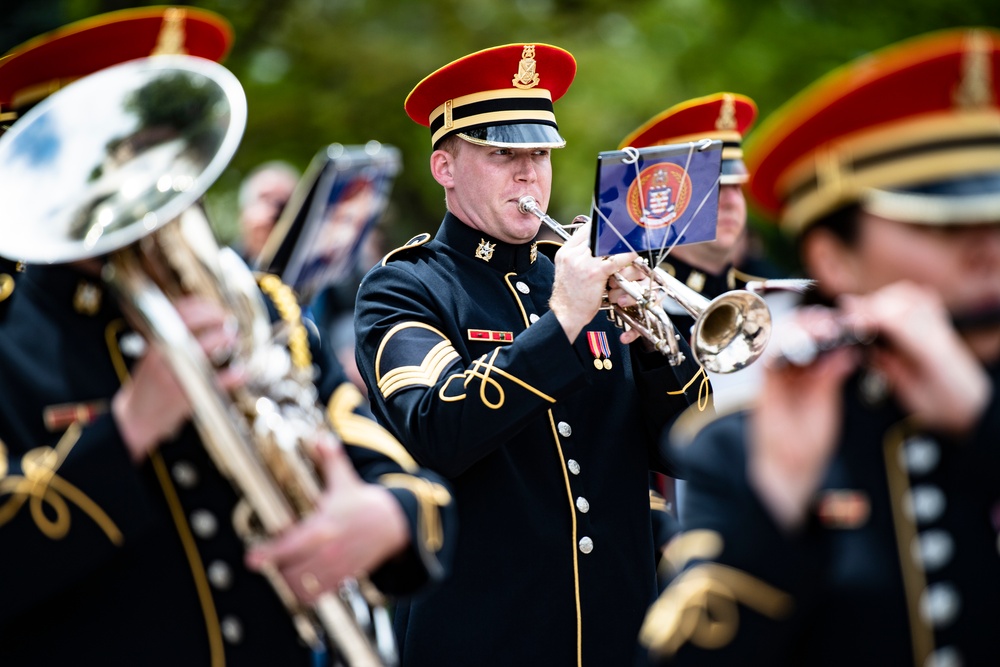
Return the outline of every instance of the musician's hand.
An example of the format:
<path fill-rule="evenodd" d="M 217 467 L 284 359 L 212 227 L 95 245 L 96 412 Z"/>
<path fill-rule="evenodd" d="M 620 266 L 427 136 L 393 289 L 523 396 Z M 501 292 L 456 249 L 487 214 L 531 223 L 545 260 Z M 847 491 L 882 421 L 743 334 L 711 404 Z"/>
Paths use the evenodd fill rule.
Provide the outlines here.
<path fill-rule="evenodd" d="M 191 406 L 163 353 L 155 345 L 148 349 L 131 370 L 131 377 L 112 398 L 111 410 L 133 461 L 139 462 L 161 443 L 174 436 L 191 416 Z M 175 304 L 181 318 L 191 331 L 207 356 L 228 355 L 236 341 L 236 332 L 229 324 L 226 314 L 218 304 L 198 297 L 184 297 Z M 238 368 L 227 368 L 216 376 L 223 389 L 232 389 L 245 379 Z"/>
<path fill-rule="evenodd" d="M 751 485 L 778 524 L 789 531 L 801 525 L 813 496 L 822 479 L 838 439 L 842 412 L 842 385 L 847 376 L 856 368 L 859 356 L 857 349 L 842 348 L 820 356 L 815 363 L 805 367 L 769 364 L 763 370 L 759 398 L 749 418 L 748 475 Z M 823 332 L 830 324 L 831 312 L 805 309 L 795 315 L 797 325 L 808 331 Z"/>
<path fill-rule="evenodd" d="M 335 589 L 344 579 L 373 571 L 389 559 L 403 551 L 410 541 L 407 520 L 395 497 L 382 486 L 367 483 L 360 479 L 342 445 L 335 443 L 319 443 L 317 449 L 325 474 L 326 488 L 316 512 L 290 528 L 274 540 L 255 547 L 248 552 L 246 562 L 251 569 L 259 570 L 265 566 L 275 567 L 300 599 L 308 603 L 324 592 Z"/>
<path fill-rule="evenodd" d="M 985 408 L 990 394 L 990 381 L 985 371 L 953 326 L 948 313 L 939 295 L 933 290 L 910 283 L 895 283 L 868 295 L 843 297 L 840 306 L 845 313 L 861 317 L 875 326 L 884 344 L 872 347 L 868 363 L 886 378 L 897 399 L 922 426 L 960 436 L 972 429 Z"/>
<path fill-rule="evenodd" d="M 555 278 L 549 306 L 562 326 L 570 342 L 574 341 L 583 329 L 595 316 L 604 302 L 606 291 L 609 299 L 619 297 L 620 293 L 609 289 L 612 275 L 630 265 L 636 257 L 635 252 L 598 259 L 592 255 L 588 245 L 590 225 L 589 221 L 576 231 L 555 255 Z"/>

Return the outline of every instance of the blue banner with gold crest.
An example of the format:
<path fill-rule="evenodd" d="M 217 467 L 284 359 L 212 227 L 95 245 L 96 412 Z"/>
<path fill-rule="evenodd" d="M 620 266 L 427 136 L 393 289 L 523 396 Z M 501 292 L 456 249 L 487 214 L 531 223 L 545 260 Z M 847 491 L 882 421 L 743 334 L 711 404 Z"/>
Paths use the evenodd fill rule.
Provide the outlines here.
<path fill-rule="evenodd" d="M 591 246 L 596 257 L 632 251 L 643 253 L 661 253 L 673 246 L 715 240 L 722 142 L 706 141 L 601 152 L 598 157 L 594 201 Z"/>

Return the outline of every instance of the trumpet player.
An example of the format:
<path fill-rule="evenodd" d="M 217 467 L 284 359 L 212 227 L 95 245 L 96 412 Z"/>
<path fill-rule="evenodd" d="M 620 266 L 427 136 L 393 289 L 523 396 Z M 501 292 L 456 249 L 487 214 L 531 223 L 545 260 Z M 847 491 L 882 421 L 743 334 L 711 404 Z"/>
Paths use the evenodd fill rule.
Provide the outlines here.
<path fill-rule="evenodd" d="M 225 471 L 217 468 L 192 420 L 196 413 L 162 347 L 146 343 L 102 279 L 103 257 L 31 265 L 18 278 L 0 324 L 0 589 L 0 663 L 5 665 L 94 664 L 125 665 L 315 665 L 334 658 L 336 648 L 307 647 L 281 599 L 260 571 L 274 572 L 306 606 L 347 578 L 367 574 L 385 593 L 411 593 L 442 576 L 449 560 L 453 505 L 445 481 L 416 465 L 397 442 L 370 419 L 354 413 L 362 398 L 298 313 L 291 292 L 272 276 L 260 284 L 283 328 L 303 334 L 302 367 L 318 369 L 315 390 L 342 442 L 320 435 L 316 455 L 325 483 L 315 511 L 249 553 L 233 522 L 242 500 Z M 148 56 L 163 45 L 196 58 L 219 60 L 227 53 L 232 33 L 225 19 L 203 10 L 156 7 L 101 15 L 33 40 L 1 60 L 0 105 L 16 109 L 39 100 L 38 93 L 125 61 Z M 226 359 L 236 344 L 233 315 L 216 302 L 194 294 L 174 303 L 179 317 L 207 359 Z M 232 364 L 211 377 L 223 391 L 247 386 L 246 370 Z M 56 145 L 79 146 L 58 132 L 46 135 Z M 45 227 L 48 220 L 16 220 L 26 228 Z"/>
<path fill-rule="evenodd" d="M 772 341 L 781 352 L 765 367 L 760 397 L 738 413 L 673 431 L 673 440 L 686 448 L 688 504 L 680 517 L 684 531 L 669 551 L 676 576 L 645 619 L 642 636 L 656 663 L 676 665 L 978 665 L 995 663 L 1000 655 L 1000 560 L 997 517 L 1000 503 L 1000 228 L 1000 32 L 977 27 L 932 33 L 874 52 L 824 77 L 777 110 L 748 142 L 749 196 L 753 205 L 797 239 L 803 265 L 818 285 L 816 302 L 794 314 L 798 337 Z M 842 344 L 852 340 L 874 340 L 866 347 Z"/>
<path fill-rule="evenodd" d="M 443 66 L 418 83 L 404 102 L 408 116 L 431 132 L 430 174 L 444 189 L 447 212 L 435 235 L 421 234 L 388 255 L 362 281 L 356 307 L 357 360 L 376 415 L 419 462 L 452 481 L 461 522 L 453 574 L 440 588 L 400 605 L 395 618 L 403 665 L 450 664 L 506 665 L 622 665 L 638 657 L 637 631 L 644 609 L 656 593 L 647 476 L 651 465 L 665 470 L 656 447 L 658 430 L 690 402 L 681 389 L 696 367 L 671 367 L 662 354 L 644 350 L 634 331 L 624 333 L 598 312 L 604 298 L 624 306 L 629 301 L 613 275 L 636 279 L 635 254 L 595 258 L 589 249 L 587 228 L 578 231 L 561 247 L 534 242 L 540 219 L 519 209 L 520 198 L 531 195 L 543 209 L 550 200 L 552 150 L 564 146 L 552 106 L 568 89 L 577 69 L 573 55 L 553 45 L 525 43 L 487 48 Z"/>

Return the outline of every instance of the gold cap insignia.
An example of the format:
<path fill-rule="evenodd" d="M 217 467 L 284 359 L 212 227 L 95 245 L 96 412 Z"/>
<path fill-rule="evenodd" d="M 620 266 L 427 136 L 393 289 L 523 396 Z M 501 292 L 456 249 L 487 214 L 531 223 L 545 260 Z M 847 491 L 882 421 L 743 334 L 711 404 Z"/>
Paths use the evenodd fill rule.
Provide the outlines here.
<path fill-rule="evenodd" d="M 990 56 L 990 46 L 987 36 L 979 31 L 971 31 L 966 38 L 966 51 L 963 58 L 962 67 L 962 78 L 953 93 L 953 98 L 956 108 L 971 110 L 987 108 L 993 104 L 992 79 Z"/>
<path fill-rule="evenodd" d="M 157 43 L 150 55 L 188 55 L 184 47 L 185 41 L 185 34 L 184 27 L 185 13 L 183 9 L 175 8 L 169 8 L 164 14 L 163 23 L 159 34 Z"/>
<path fill-rule="evenodd" d="M 724 94 L 719 116 L 715 125 L 716 130 L 735 130 L 738 128 L 736 120 L 735 107 L 735 101 L 733 96 L 729 94 Z"/>
<path fill-rule="evenodd" d="M 535 49 L 535 45 L 524 45 L 522 55 L 518 68 L 518 72 L 512 80 L 513 86 L 520 89 L 529 89 L 538 85 L 540 80 L 540 75 L 536 72 Z"/>
<path fill-rule="evenodd" d="M 489 262 L 492 258 L 496 245 L 495 243 L 492 244 L 482 239 L 476 250 L 475 257 L 483 260 Z"/>

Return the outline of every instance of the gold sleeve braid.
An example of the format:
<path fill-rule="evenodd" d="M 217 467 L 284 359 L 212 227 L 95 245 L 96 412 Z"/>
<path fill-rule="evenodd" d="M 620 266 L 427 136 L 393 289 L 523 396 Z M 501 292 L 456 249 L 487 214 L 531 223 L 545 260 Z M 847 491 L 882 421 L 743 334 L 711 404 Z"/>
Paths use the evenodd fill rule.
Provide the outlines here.
<path fill-rule="evenodd" d="M 640 631 L 640 642 L 656 654 L 668 657 L 673 656 L 687 641 L 702 649 L 719 649 L 730 643 L 738 632 L 740 603 L 770 618 L 776 619 L 786 616 L 794 605 L 791 596 L 744 572 L 716 563 L 705 563 L 694 567 L 678 577 L 649 609 Z"/>
<path fill-rule="evenodd" d="M 667 504 L 665 499 L 659 494 L 650 489 L 649 494 L 650 509 L 656 511 L 667 512 Z"/>
<path fill-rule="evenodd" d="M 699 366 L 699 371 L 693 375 L 691 379 L 681 389 L 674 391 L 667 391 L 667 395 L 684 395 L 694 383 L 700 379 L 698 387 L 697 405 L 697 409 L 702 412 L 709 409 L 711 398 L 711 384 L 704 367 Z"/>
<path fill-rule="evenodd" d="M 327 414 L 334 429 L 346 444 L 379 452 L 388 457 L 401 466 L 407 473 L 391 473 L 380 476 L 379 483 L 388 488 L 403 489 L 413 494 L 417 500 L 420 509 L 417 526 L 418 534 L 426 551 L 436 553 L 444 543 L 439 508 L 451 503 L 451 495 L 443 486 L 413 474 L 419 470 L 418 464 L 402 445 L 387 431 L 374 421 L 352 412 L 364 399 L 359 390 L 351 383 L 344 383 L 334 391 L 327 409 Z"/>
<path fill-rule="evenodd" d="M 22 459 L 23 476 L 6 476 L 7 468 L 6 447 L 0 441 L 0 457 L 4 474 L 0 476 L 0 495 L 10 494 L 10 498 L 0 506 L 0 527 L 10 521 L 27 502 L 33 519 L 41 532 L 52 540 L 63 539 L 69 531 L 71 519 L 68 501 L 83 510 L 101 529 L 113 544 L 120 546 L 124 540 L 122 533 L 108 515 L 82 491 L 58 475 L 57 471 L 80 437 L 82 427 L 75 422 L 66 431 L 54 448 L 40 447 L 27 452 Z M 54 518 L 44 510 L 47 505 Z"/>
<path fill-rule="evenodd" d="M 419 469 L 419 465 L 401 443 L 379 424 L 373 420 L 353 412 L 365 399 L 354 385 L 345 382 L 335 390 L 327 406 L 327 416 L 334 430 L 344 443 L 378 452 L 388 457 L 409 473 L 414 473 Z"/>
<path fill-rule="evenodd" d="M 413 494 L 417 500 L 420 510 L 418 516 L 418 533 L 425 550 L 432 553 L 439 551 L 444 541 L 440 515 L 440 508 L 449 505 L 451 501 L 451 495 L 442 485 L 418 476 L 399 473 L 391 473 L 380 477 L 379 482 L 386 487 L 406 490 Z"/>

